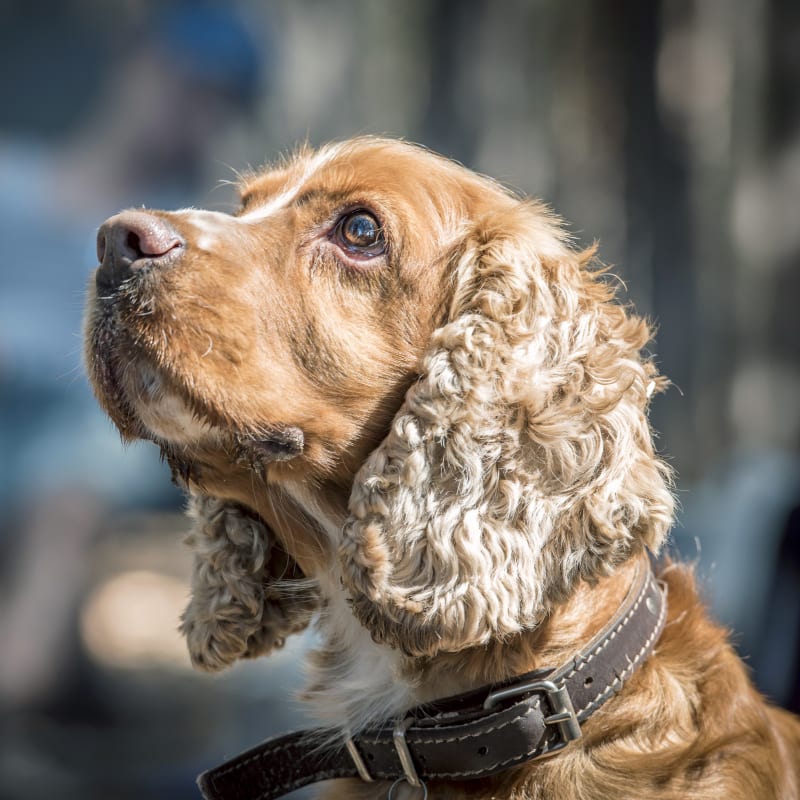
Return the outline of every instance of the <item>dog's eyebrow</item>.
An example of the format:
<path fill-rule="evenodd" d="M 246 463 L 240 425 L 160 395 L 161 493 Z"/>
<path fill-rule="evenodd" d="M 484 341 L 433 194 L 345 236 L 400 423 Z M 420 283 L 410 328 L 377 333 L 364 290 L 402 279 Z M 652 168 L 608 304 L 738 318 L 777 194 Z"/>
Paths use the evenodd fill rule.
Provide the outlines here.
<path fill-rule="evenodd" d="M 258 189 L 246 192 L 239 198 L 243 208 L 240 213 L 241 218 L 245 220 L 256 219 L 269 214 L 281 207 L 290 205 L 296 208 L 301 208 L 314 201 L 324 201 L 331 205 L 342 206 L 354 198 L 353 192 L 346 190 L 335 190 L 322 187 L 314 187 L 304 190 L 293 198 L 283 191 L 271 196 L 264 197 L 262 192 Z"/>
<path fill-rule="evenodd" d="M 306 190 L 296 197 L 293 203 L 296 207 L 303 207 L 313 200 L 324 199 L 339 204 L 353 195 L 347 191 L 326 189 L 322 187 L 314 187 Z"/>
<path fill-rule="evenodd" d="M 287 175 L 284 171 L 270 174 L 251 177 L 240 186 L 239 193 L 239 201 L 244 206 L 257 201 L 266 202 L 270 198 L 281 193 L 287 186 Z"/>
<path fill-rule="evenodd" d="M 260 195 L 266 186 L 277 188 L 275 179 L 282 179 L 283 185 L 275 192 L 267 192 L 267 198 L 264 205 L 252 211 L 246 211 L 241 218 L 245 220 L 254 221 L 267 216 L 290 203 L 294 203 L 300 195 L 304 193 L 304 184 L 311 179 L 314 173 L 333 159 L 338 151 L 338 147 L 331 147 L 323 150 L 300 164 L 288 170 L 282 170 L 273 175 L 266 175 L 252 183 L 252 191 Z M 242 193 L 242 198 L 250 198 L 251 192 L 248 186 Z M 291 180 L 286 181 L 287 174 Z"/>

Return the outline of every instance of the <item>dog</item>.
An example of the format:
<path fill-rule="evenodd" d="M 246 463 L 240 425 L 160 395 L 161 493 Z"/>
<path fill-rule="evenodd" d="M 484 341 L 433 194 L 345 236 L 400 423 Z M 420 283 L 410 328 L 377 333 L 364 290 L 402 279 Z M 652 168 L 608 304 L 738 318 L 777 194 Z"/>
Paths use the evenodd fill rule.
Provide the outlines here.
<path fill-rule="evenodd" d="M 709 619 L 689 567 L 663 560 L 652 578 L 650 560 L 662 549 L 674 515 L 670 471 L 655 451 L 646 414 L 651 396 L 667 384 L 643 349 L 652 335 L 647 323 L 618 302 L 593 249 L 578 252 L 549 208 L 420 147 L 393 140 L 367 137 L 300 151 L 273 167 L 241 178 L 241 205 L 233 215 L 201 210 L 122 212 L 103 223 L 98 234 L 98 267 L 90 287 L 85 332 L 87 370 L 98 400 L 125 438 L 156 442 L 189 497 L 194 559 L 192 597 L 181 622 L 194 666 L 211 672 L 281 647 L 286 637 L 314 623 L 320 636 L 304 698 L 321 724 L 306 752 L 298 737 L 214 774 L 202 784 L 208 797 L 235 778 L 232 797 L 271 797 L 307 782 L 304 761 L 338 749 L 341 765 L 318 770 L 323 777 L 351 776 L 326 784 L 326 797 L 535 798 L 796 798 L 800 793 L 800 723 L 759 696 L 721 628 Z M 573 678 L 588 662 L 617 657 L 606 686 L 578 711 L 561 678 L 588 692 L 595 677 Z M 519 736 L 498 737 L 498 729 L 531 721 L 535 710 L 543 719 L 527 752 L 500 756 Z M 246 770 L 271 766 L 290 778 L 257 777 L 267 787 L 246 788 Z M 615 657 L 616 641 L 630 634 L 630 650 Z M 393 739 L 370 734 L 389 725 Z"/>

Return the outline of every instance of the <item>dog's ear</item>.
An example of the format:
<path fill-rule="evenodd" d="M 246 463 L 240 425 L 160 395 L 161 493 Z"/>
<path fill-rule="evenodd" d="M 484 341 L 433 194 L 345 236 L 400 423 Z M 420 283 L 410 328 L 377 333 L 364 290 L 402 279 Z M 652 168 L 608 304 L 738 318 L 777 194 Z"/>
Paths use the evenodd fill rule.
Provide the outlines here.
<path fill-rule="evenodd" d="M 289 557 L 263 522 L 238 504 L 206 496 L 192 496 L 188 512 L 194 523 L 187 540 L 195 554 L 191 600 L 182 618 L 181 631 L 186 637 L 192 662 L 195 667 L 210 671 L 220 670 L 238 659 L 256 657 L 283 646 L 286 636 L 305 629 L 318 605 L 318 591 L 315 583 L 307 579 L 295 562 Z"/>
<path fill-rule="evenodd" d="M 613 302 L 614 291 L 591 266 L 593 254 L 571 251 L 556 219 L 540 205 L 520 202 L 510 209 L 486 215 L 471 230 L 455 259 L 453 297 L 446 323 L 434 332 L 419 381 L 409 390 L 388 435 L 361 468 L 354 485 L 340 553 L 344 583 L 351 596 L 354 613 L 376 638 L 417 657 L 461 649 L 537 626 L 553 603 L 565 597 L 578 579 L 594 580 L 646 546 L 657 550 L 666 535 L 674 511 L 667 468 L 654 454 L 646 413 L 649 395 L 661 385 L 653 364 L 639 353 L 651 335 L 647 324 Z"/>

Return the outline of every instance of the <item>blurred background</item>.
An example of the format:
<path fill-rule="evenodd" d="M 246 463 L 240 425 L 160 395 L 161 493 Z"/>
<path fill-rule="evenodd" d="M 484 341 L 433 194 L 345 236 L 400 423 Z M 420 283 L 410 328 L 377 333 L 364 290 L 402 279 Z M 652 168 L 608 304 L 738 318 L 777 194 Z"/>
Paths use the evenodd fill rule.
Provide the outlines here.
<path fill-rule="evenodd" d="M 195 774 L 269 735 L 306 724 L 292 694 L 302 681 L 300 663 L 310 638 L 299 637 L 272 659 L 239 665 L 219 678 L 193 674 L 175 625 L 187 597 L 190 555 L 182 546 L 182 501 L 152 446 L 123 446 L 92 400 L 80 363 L 83 291 L 95 262 L 94 234 L 101 220 L 127 206 L 234 208 L 233 169 L 259 165 L 307 138 L 312 144 L 363 133 L 385 133 L 415 140 L 552 204 L 584 245 L 599 239 L 602 257 L 628 287 L 627 298 L 659 326 L 653 353 L 674 386 L 653 404 L 659 446 L 677 471 L 681 511 L 671 547 L 697 563 L 713 612 L 731 628 L 760 688 L 777 702 L 800 711 L 800 313 L 800 5 L 794 0 L 520 0 L 494 3 L 487 0 L 289 0 L 188 3 L 135 0 L 0 0 L 0 504 L 0 798 L 195 798 Z"/>

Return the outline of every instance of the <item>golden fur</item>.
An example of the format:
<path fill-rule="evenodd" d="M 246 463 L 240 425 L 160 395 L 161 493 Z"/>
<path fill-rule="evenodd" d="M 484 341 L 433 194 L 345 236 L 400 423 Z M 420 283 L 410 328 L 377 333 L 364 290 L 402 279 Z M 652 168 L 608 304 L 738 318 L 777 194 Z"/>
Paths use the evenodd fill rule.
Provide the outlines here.
<path fill-rule="evenodd" d="M 324 723 L 354 730 L 424 702 L 570 658 L 613 615 L 646 548 L 660 550 L 674 510 L 667 469 L 654 452 L 646 412 L 650 395 L 664 384 L 642 349 L 651 335 L 645 322 L 618 305 L 591 252 L 576 252 L 550 211 L 421 148 L 390 140 L 364 138 L 298 154 L 270 170 L 243 179 L 241 209 L 233 216 L 204 211 L 152 212 L 181 235 L 186 250 L 170 268 L 149 267 L 107 297 L 92 295 L 87 316 L 87 363 L 99 400 L 126 437 L 154 440 L 191 496 L 196 572 L 183 626 L 195 665 L 209 670 L 268 652 L 315 617 L 321 636 L 306 697 Z M 721 629 L 707 619 L 688 568 L 671 564 L 662 575 L 669 586 L 669 617 L 655 653 L 616 696 L 584 725 L 584 737 L 558 756 L 479 781 L 430 785 L 430 798 L 797 798 L 800 724 L 759 697 Z M 386 247 L 370 253 L 343 246 L 336 225 L 359 208 L 375 215 Z M 326 797 L 383 798 L 388 786 L 347 781 L 332 784 Z"/>

